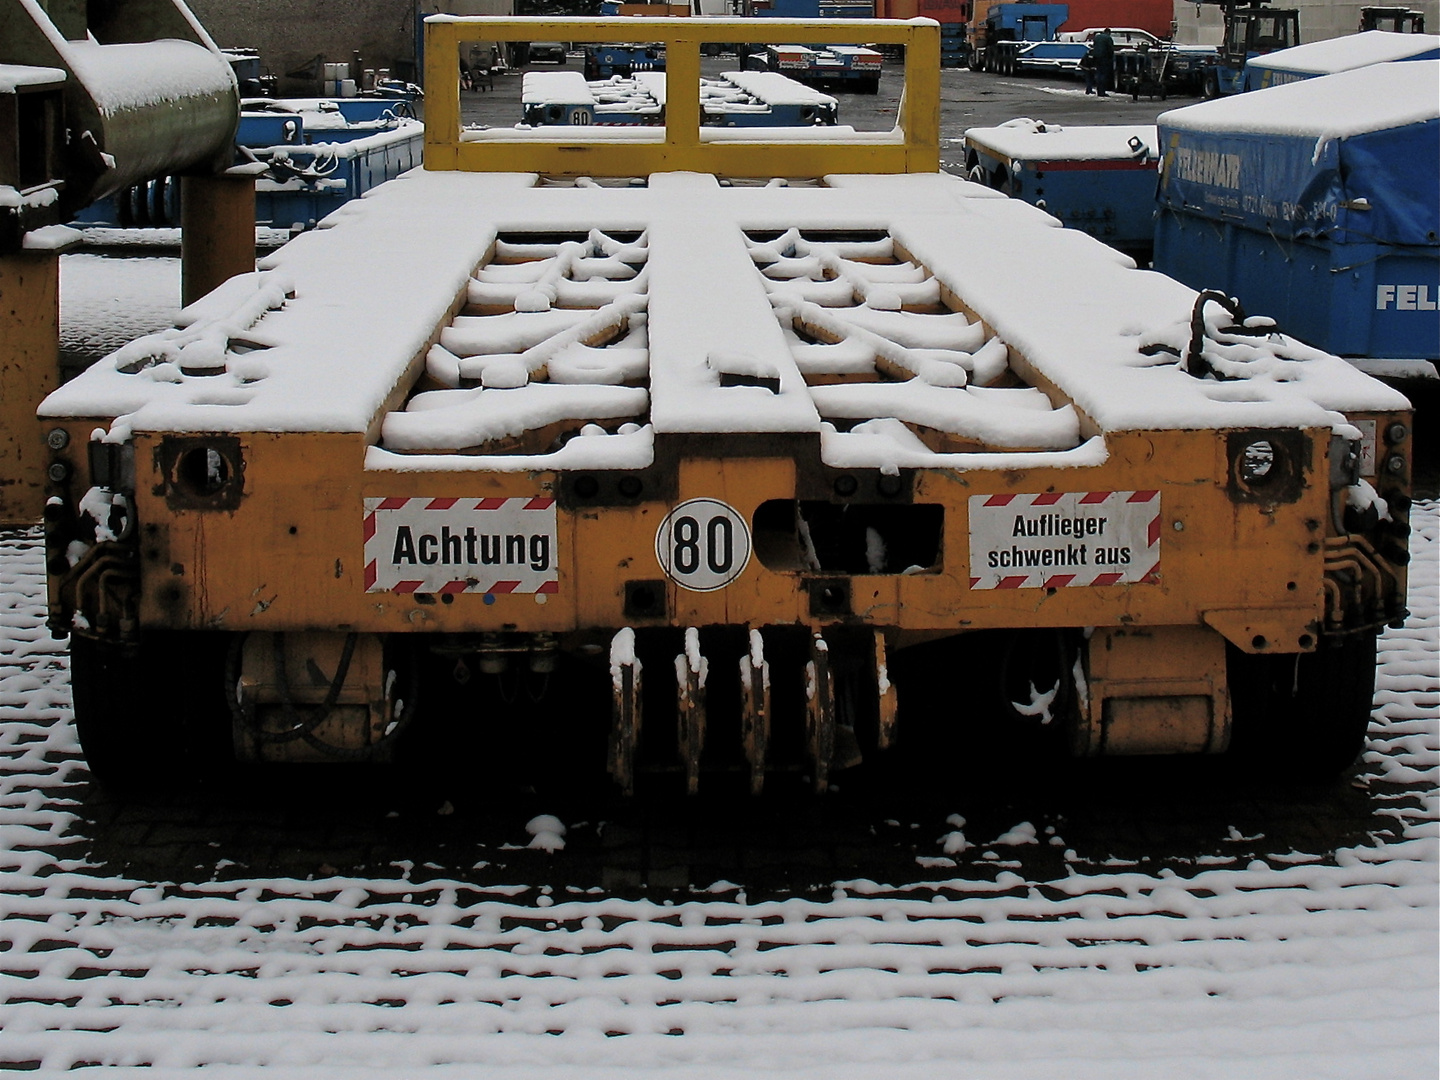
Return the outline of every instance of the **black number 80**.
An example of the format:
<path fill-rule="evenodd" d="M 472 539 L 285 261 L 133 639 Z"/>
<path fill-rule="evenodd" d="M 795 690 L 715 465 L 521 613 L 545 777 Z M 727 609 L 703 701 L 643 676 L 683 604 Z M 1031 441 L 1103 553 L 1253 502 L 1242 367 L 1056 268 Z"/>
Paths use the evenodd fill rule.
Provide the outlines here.
<path fill-rule="evenodd" d="M 705 563 L 711 573 L 720 574 L 728 572 L 734 561 L 734 525 L 725 515 L 718 515 L 710 519 L 705 529 Z M 693 516 L 678 517 L 673 524 L 673 548 L 672 565 L 676 573 L 683 575 L 693 575 L 700 567 L 701 551 L 699 522 Z"/>

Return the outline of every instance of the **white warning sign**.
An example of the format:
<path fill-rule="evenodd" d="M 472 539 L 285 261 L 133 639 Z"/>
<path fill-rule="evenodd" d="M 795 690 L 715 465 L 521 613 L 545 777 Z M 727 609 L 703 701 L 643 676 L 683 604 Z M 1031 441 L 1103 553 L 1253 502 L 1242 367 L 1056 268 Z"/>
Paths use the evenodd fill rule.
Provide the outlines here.
<path fill-rule="evenodd" d="M 493 595 L 507 593 L 554 594 L 558 589 L 556 515 L 552 496 L 497 498 L 366 498 L 364 521 L 365 577 L 367 592 L 450 594 L 469 592 L 485 594 L 488 602 Z"/>
<path fill-rule="evenodd" d="M 1052 588 L 1157 582 L 1159 569 L 1160 507 L 1159 491 L 1104 491 L 972 496 L 969 501 L 970 586 L 974 589 Z"/>

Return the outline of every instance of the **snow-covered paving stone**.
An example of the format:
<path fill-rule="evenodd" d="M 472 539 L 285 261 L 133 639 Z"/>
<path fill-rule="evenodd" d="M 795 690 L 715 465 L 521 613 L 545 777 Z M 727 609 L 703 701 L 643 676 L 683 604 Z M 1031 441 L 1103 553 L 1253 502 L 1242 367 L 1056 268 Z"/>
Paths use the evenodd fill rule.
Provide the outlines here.
<path fill-rule="evenodd" d="M 425 881 L 407 861 L 386 874 L 164 881 L 87 862 L 91 826 L 78 810 L 88 782 L 71 725 L 64 649 L 45 631 L 42 547 L 37 533 L 0 534 L 0 1065 L 79 1074 L 173 1076 L 204 1064 L 205 1076 L 450 1077 L 806 1076 L 811 1077 L 1434 1077 L 1436 1056 L 1437 848 L 1440 682 L 1440 514 L 1424 501 L 1414 509 L 1409 621 L 1383 636 L 1374 716 L 1362 774 L 1376 823 L 1367 843 L 1305 851 L 1236 828 L 1216 839 L 1240 854 L 1203 857 L 1182 871 L 1073 855 L 1062 877 L 956 864 L 955 876 L 908 882 L 843 881 L 792 898 L 747 898 L 743 885 L 643 899 L 525 883 L 475 884 L 457 867 L 435 867 Z M 1022 861 L 1068 841 L 1025 821 L 992 832 L 952 814 L 952 836 Z"/>

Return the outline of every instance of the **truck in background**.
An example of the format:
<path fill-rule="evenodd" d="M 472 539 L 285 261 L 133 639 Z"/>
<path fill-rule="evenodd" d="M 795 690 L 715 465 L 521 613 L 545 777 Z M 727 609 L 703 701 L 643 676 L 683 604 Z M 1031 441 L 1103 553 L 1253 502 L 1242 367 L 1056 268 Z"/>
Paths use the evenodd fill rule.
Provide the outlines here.
<path fill-rule="evenodd" d="M 1014 1 L 975 8 L 966 28 L 966 57 L 971 70 L 987 70 L 993 73 L 1014 74 L 1008 69 L 1011 50 L 1021 46 L 1002 46 L 996 56 L 993 48 L 1001 42 L 1052 41 L 1072 34 L 1104 28 L 1133 28 L 1152 35 L 1158 41 L 1172 36 L 1173 4 L 1168 0 L 1069 0 L 1062 4 L 1036 4 L 1026 0 Z M 1039 10 L 1047 7 L 1064 11 L 1058 21 Z"/>
<path fill-rule="evenodd" d="M 1249 60 L 1301 44 L 1299 11 L 1292 8 L 1271 8 L 1260 2 L 1249 4 L 1233 0 L 1198 0 L 1199 3 L 1222 6 L 1224 21 L 1223 37 L 1215 62 L 1205 71 L 1202 82 L 1202 94 L 1208 99 L 1239 93 L 1246 89 L 1245 68 Z"/>
<path fill-rule="evenodd" d="M 1425 30 L 1425 17 L 1422 11 L 1395 6 L 1370 6 L 1361 8 L 1359 32 L 1378 30 L 1399 33 L 1424 34 Z"/>
<path fill-rule="evenodd" d="M 1015 74 L 1014 62 L 1023 43 L 1052 41 L 1070 16 L 1069 4 L 1040 4 L 1025 2 L 1011 2 L 990 5 L 983 19 L 971 24 L 968 62 L 972 70 L 983 70 L 993 74 Z"/>

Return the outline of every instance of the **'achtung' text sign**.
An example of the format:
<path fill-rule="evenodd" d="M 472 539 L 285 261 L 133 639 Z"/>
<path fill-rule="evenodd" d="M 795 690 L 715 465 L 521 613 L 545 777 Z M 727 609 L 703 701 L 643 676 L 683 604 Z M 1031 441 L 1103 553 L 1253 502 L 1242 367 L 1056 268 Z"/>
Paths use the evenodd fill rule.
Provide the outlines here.
<path fill-rule="evenodd" d="M 500 498 L 366 498 L 364 522 L 366 591 L 370 592 L 421 593 L 554 593 L 558 589 L 556 515 L 553 497 Z"/>

